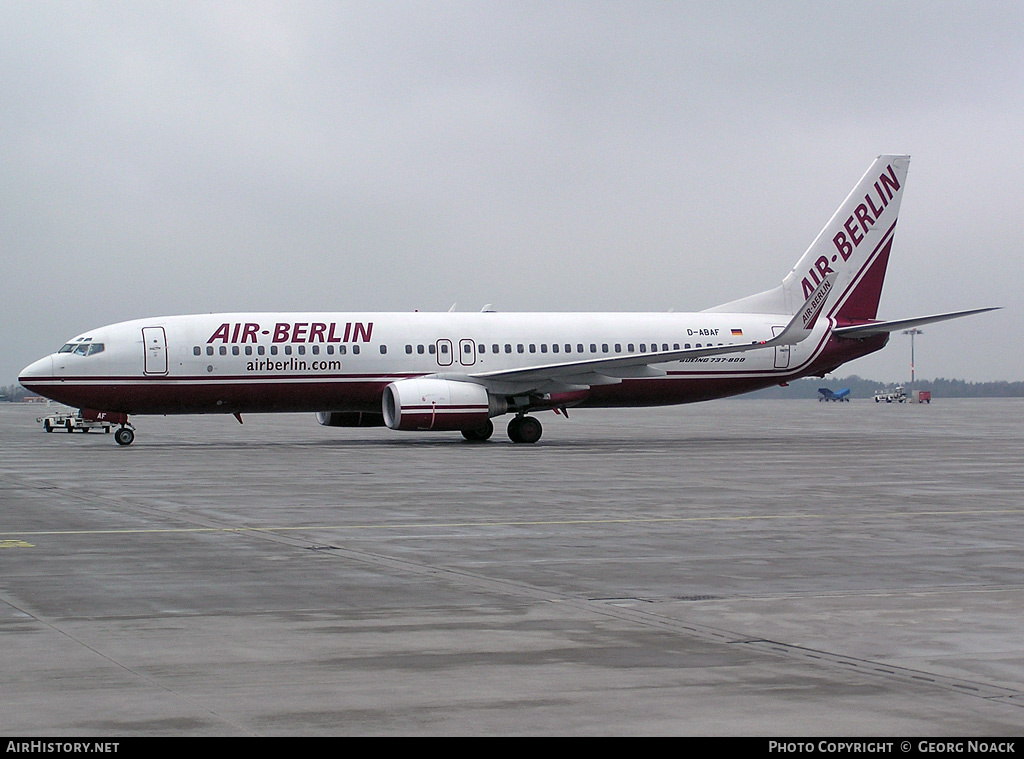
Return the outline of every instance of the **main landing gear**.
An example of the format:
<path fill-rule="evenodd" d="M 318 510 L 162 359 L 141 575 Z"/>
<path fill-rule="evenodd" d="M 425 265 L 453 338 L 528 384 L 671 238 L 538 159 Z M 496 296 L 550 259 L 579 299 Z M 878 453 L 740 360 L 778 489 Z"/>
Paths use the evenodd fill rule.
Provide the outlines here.
<path fill-rule="evenodd" d="M 515 443 L 531 444 L 535 443 L 541 438 L 543 430 L 540 421 L 533 417 L 527 416 L 516 416 L 509 423 L 507 429 L 507 433 L 511 441 Z"/>
<path fill-rule="evenodd" d="M 487 440 L 492 436 L 494 429 L 493 424 L 489 418 L 482 427 L 474 429 L 466 429 L 462 430 L 462 435 L 467 441 L 474 442 L 483 442 Z"/>
<path fill-rule="evenodd" d="M 537 442 L 542 434 L 542 425 L 536 418 L 527 416 L 516 416 L 509 422 L 507 430 L 510 440 L 514 443 L 532 444 Z M 462 430 L 462 434 L 465 439 L 472 442 L 482 442 L 487 440 L 493 435 L 494 427 L 490 419 L 482 427 Z"/>

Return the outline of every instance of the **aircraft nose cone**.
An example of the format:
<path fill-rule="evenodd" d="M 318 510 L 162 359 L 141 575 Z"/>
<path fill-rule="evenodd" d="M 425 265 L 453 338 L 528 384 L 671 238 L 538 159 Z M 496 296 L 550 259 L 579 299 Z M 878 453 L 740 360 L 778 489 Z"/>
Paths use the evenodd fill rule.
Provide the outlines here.
<path fill-rule="evenodd" d="M 19 376 L 19 382 L 27 388 L 31 389 L 30 383 L 35 380 L 53 377 L 53 360 L 52 355 L 38 360 L 29 365 L 22 370 Z"/>

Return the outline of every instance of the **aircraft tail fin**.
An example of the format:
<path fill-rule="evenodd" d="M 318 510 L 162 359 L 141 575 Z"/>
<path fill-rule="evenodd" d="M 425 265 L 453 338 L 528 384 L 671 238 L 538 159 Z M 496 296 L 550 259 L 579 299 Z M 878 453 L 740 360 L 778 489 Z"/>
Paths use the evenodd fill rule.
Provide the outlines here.
<path fill-rule="evenodd" d="M 836 273 L 836 280 L 822 314 L 845 321 L 872 320 L 876 316 L 909 163 L 909 155 L 882 155 L 876 159 L 780 285 L 776 288 L 709 309 L 710 312 L 795 313 L 828 274 Z"/>

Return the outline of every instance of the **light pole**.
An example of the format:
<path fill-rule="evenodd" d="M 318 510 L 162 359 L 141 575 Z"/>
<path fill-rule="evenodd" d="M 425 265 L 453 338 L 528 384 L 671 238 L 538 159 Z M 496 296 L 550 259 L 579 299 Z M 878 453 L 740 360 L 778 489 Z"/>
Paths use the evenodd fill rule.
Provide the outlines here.
<path fill-rule="evenodd" d="M 905 335 L 910 335 L 911 339 L 911 393 L 913 390 L 913 386 L 915 379 L 914 339 L 916 334 L 924 334 L 921 330 L 914 328 L 913 329 L 905 330 L 901 333 Z"/>

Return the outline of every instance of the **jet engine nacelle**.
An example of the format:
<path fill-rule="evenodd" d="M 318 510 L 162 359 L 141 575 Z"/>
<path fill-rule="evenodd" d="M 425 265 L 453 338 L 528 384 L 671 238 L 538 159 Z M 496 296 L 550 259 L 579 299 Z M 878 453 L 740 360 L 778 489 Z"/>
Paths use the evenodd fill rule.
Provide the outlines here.
<path fill-rule="evenodd" d="M 468 382 L 428 378 L 402 380 L 392 383 L 385 388 L 382 403 L 384 422 L 390 429 L 409 430 L 464 430 L 479 429 L 491 417 L 506 413 L 508 405 L 504 399 L 490 394 L 483 386 Z"/>
<path fill-rule="evenodd" d="M 385 426 L 384 417 L 380 414 L 369 412 L 318 412 L 316 415 L 318 423 L 324 426 L 339 427 L 370 427 Z"/>

